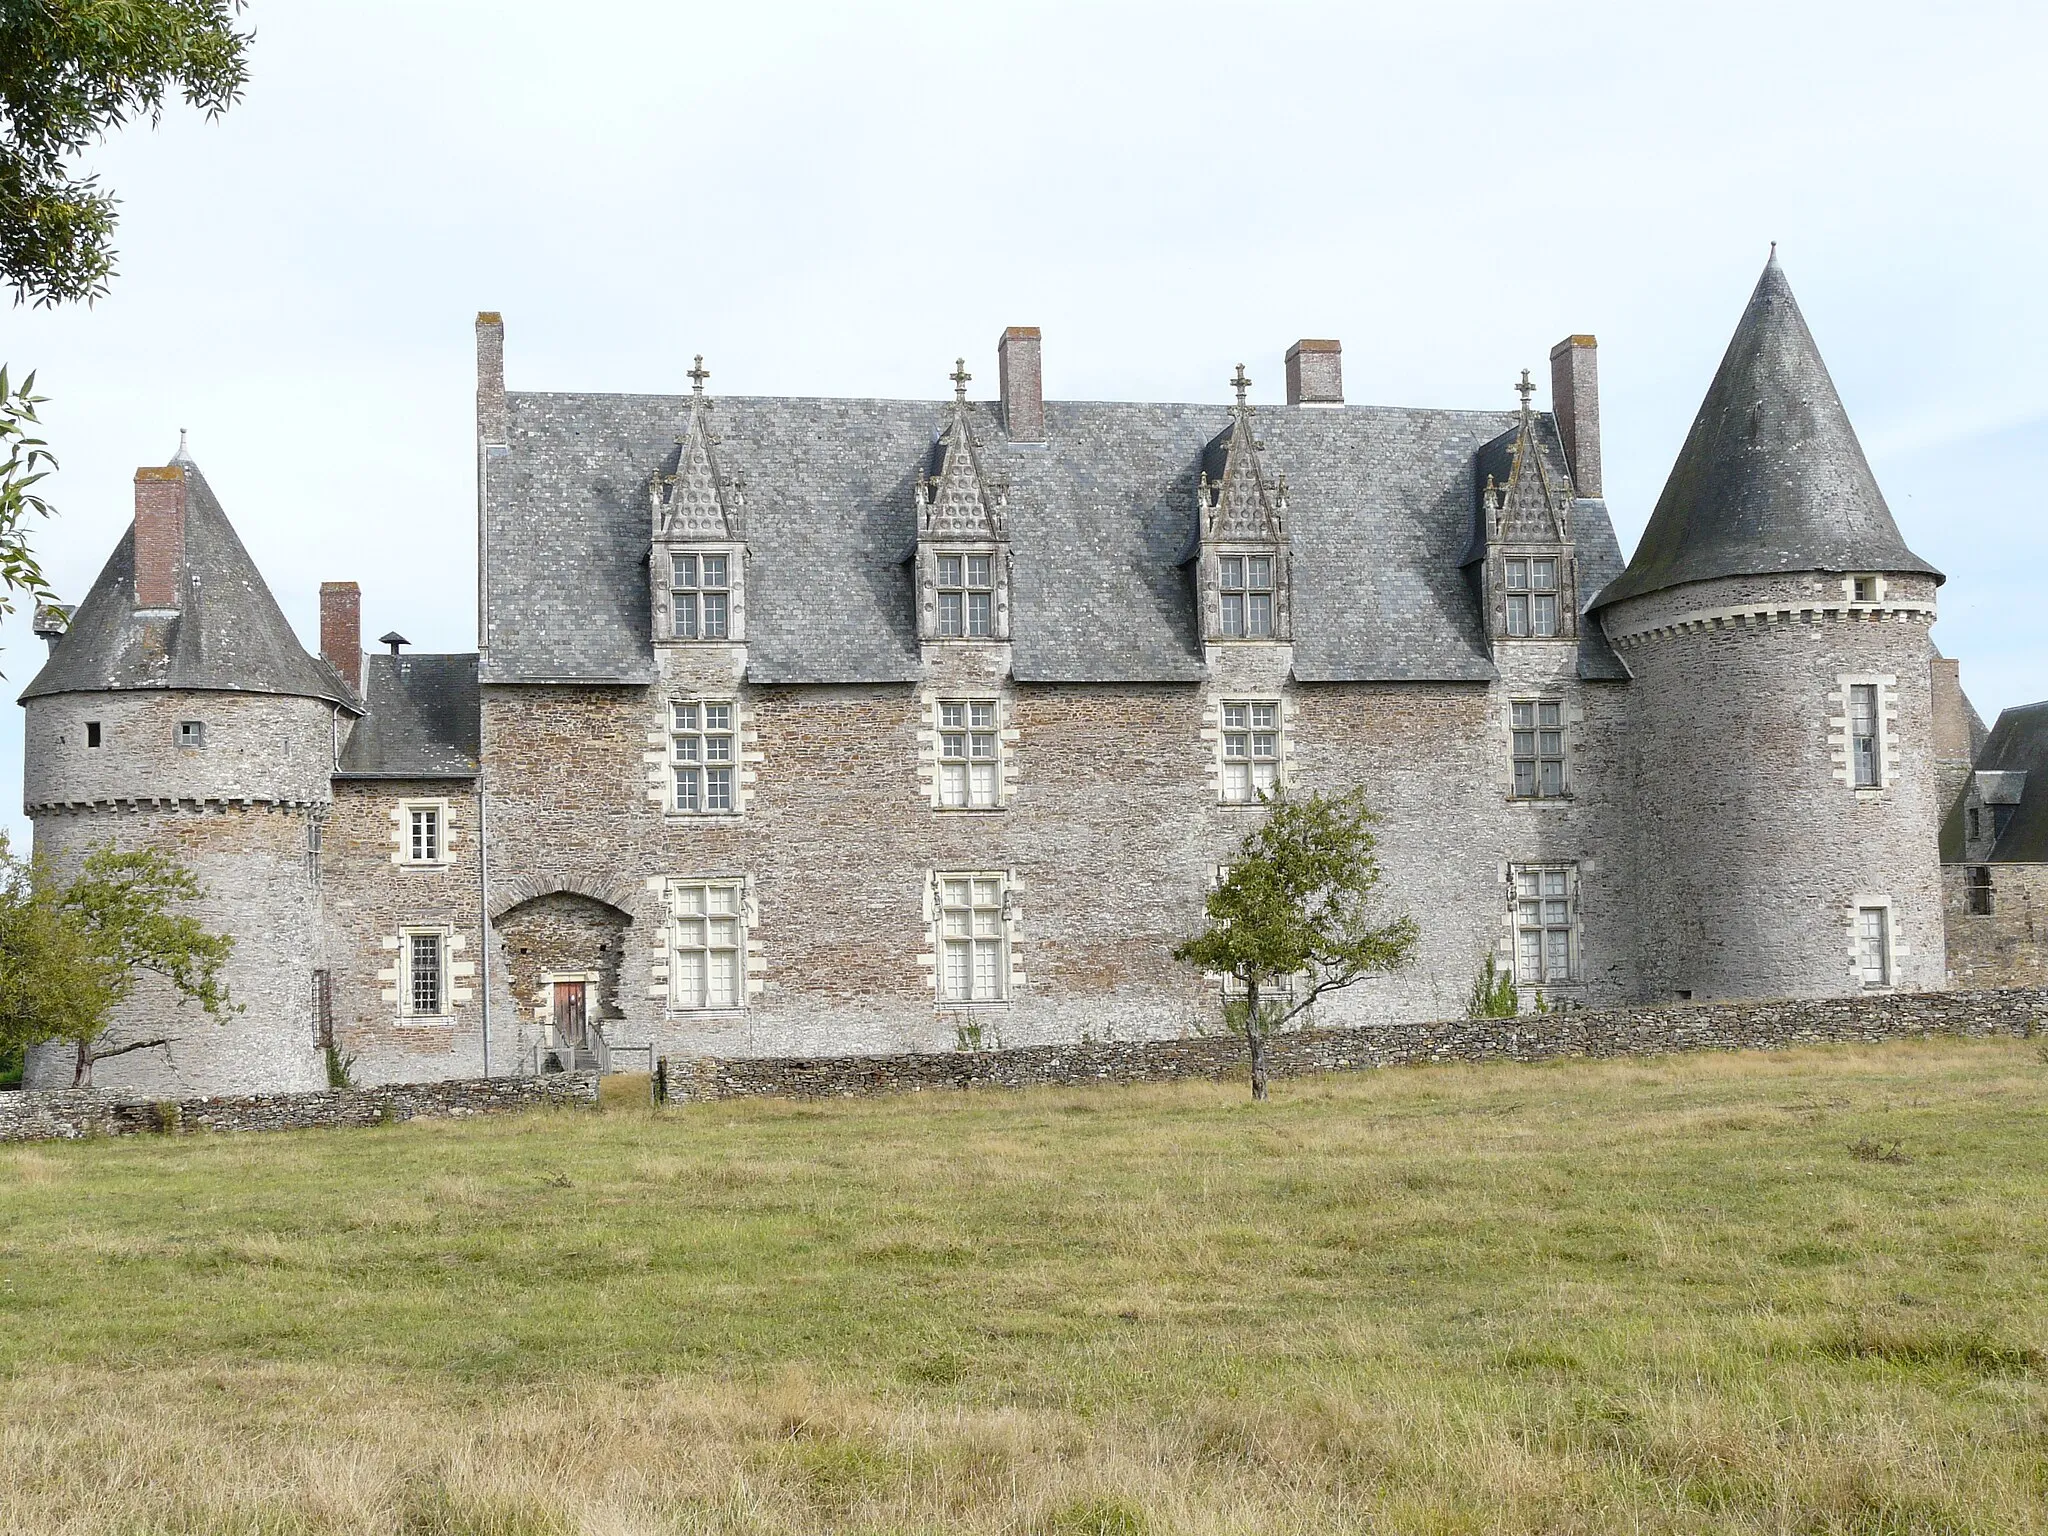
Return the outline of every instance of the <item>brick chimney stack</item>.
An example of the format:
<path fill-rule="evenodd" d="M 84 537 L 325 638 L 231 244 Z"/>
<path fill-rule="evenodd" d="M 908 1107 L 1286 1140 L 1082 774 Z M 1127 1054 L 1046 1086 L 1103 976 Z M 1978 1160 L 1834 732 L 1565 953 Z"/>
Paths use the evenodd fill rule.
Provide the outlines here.
<path fill-rule="evenodd" d="M 1000 390 L 1006 430 L 1013 441 L 1042 441 L 1045 436 L 1044 400 L 1041 365 L 1041 333 L 1037 327 L 1007 327 L 999 341 Z"/>
<path fill-rule="evenodd" d="M 347 683 L 360 691 L 362 686 L 361 607 L 360 586 L 354 582 L 323 582 L 320 587 L 320 653 Z"/>
<path fill-rule="evenodd" d="M 509 438 L 504 366 L 504 325 L 499 312 L 479 312 L 476 319 L 477 379 L 477 429 L 479 444 L 506 444 Z"/>
<path fill-rule="evenodd" d="M 1341 342 L 1327 339 L 1302 339 L 1293 344 L 1285 355 L 1286 402 L 1290 405 L 1342 406 Z"/>
<path fill-rule="evenodd" d="M 134 476 L 134 570 L 135 606 L 138 610 L 174 612 L 181 608 L 185 557 L 186 479 L 182 466 L 140 467 Z"/>
<path fill-rule="evenodd" d="M 1552 407 L 1578 497 L 1602 498 L 1602 480 L 1596 338 L 1584 334 L 1568 336 L 1550 350 Z"/>

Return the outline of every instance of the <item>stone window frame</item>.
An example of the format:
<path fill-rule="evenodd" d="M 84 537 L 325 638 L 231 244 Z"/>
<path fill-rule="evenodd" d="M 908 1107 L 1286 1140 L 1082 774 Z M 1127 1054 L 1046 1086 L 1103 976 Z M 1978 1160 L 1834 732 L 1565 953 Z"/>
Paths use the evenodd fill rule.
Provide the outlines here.
<path fill-rule="evenodd" d="M 1889 673 L 1843 673 L 1836 675 L 1834 688 L 1825 696 L 1831 711 L 1827 718 L 1832 778 L 1860 798 L 1879 798 L 1889 794 L 1895 786 L 1897 766 L 1894 742 L 1897 734 L 1899 711 L 1897 675 Z M 1856 785 L 1851 758 L 1851 689 L 1858 685 L 1875 687 L 1877 740 L 1876 745 L 1877 784 Z"/>
<path fill-rule="evenodd" d="M 764 756 L 760 750 L 753 711 L 742 690 L 735 686 L 728 690 L 679 687 L 657 691 L 655 726 L 648 734 L 643 755 L 647 799 L 660 809 L 665 820 L 675 823 L 726 822 L 743 818 L 751 809 Z M 734 769 L 735 775 L 734 804 L 730 811 L 678 810 L 675 805 L 672 721 L 676 704 L 728 703 L 733 707 Z"/>
<path fill-rule="evenodd" d="M 1573 767 L 1573 713 L 1570 701 L 1563 693 L 1538 692 L 1507 697 L 1505 705 L 1509 768 L 1506 797 L 1516 804 L 1555 805 L 1572 801 L 1575 791 Z M 1515 736 L 1522 728 L 1516 722 L 1515 711 L 1524 705 L 1533 707 L 1535 724 L 1528 729 L 1538 737 L 1535 743 L 1537 751 L 1533 759 L 1521 759 L 1516 751 Z M 1560 738 L 1560 756 L 1553 760 L 1541 753 L 1541 707 L 1554 705 L 1558 711 L 1557 731 Z M 1528 794 L 1520 793 L 1514 768 L 1520 760 L 1529 760 L 1535 764 L 1536 790 Z M 1559 763 L 1560 789 L 1554 794 L 1543 794 L 1541 784 L 1542 763 L 1554 760 Z"/>
<path fill-rule="evenodd" d="M 988 814 L 1009 809 L 1019 786 L 1019 756 L 1016 750 L 1020 735 L 1012 720 L 1010 699 L 1000 687 L 971 685 L 958 687 L 926 687 L 920 691 L 917 733 L 919 791 L 932 810 L 949 814 Z M 994 705 L 996 746 L 996 800 L 992 806 L 951 806 L 944 804 L 943 706 L 949 703 Z"/>
<path fill-rule="evenodd" d="M 1519 992 L 1548 992 L 1584 986 L 1586 973 L 1583 926 L 1582 879 L 1578 860 L 1514 860 L 1501 866 L 1507 903 L 1503 923 L 1506 934 L 1509 968 Z M 1566 978 L 1559 980 L 1544 978 L 1525 980 L 1522 971 L 1521 938 L 1522 934 L 1520 876 L 1563 873 L 1566 877 L 1567 924 L 1569 952 Z M 1548 934 L 1560 925 L 1539 922 L 1536 930 Z M 1544 967 L 1548 969 L 1547 943 L 1544 952 Z M 1540 885 L 1537 900 L 1553 899 L 1542 896 Z"/>
<path fill-rule="evenodd" d="M 1892 992 L 1900 990 L 1899 962 L 1914 953 L 1903 940 L 1896 901 L 1887 893 L 1859 892 L 1851 895 L 1845 909 L 1846 948 L 1849 977 L 1861 992 Z M 1863 963 L 1863 915 L 1871 911 L 1883 912 L 1883 926 L 1885 981 L 1874 984 L 1868 981 Z"/>
<path fill-rule="evenodd" d="M 1888 580 L 1880 573 L 1860 572 L 1846 575 L 1842 579 L 1844 602 L 1853 609 L 1874 609 L 1882 607 L 1886 603 L 1888 592 Z M 1867 597 L 1858 596 L 1858 583 L 1868 582 L 1872 584 L 1872 595 Z"/>
<path fill-rule="evenodd" d="M 937 1009 L 940 1013 L 978 1014 L 1009 1009 L 1027 982 L 1022 950 L 1024 883 L 1014 869 L 952 869 L 928 868 L 923 884 L 922 909 L 927 947 L 916 958 Z M 946 936 L 942 932 L 944 907 L 942 882 L 949 880 L 994 880 L 999 882 L 999 937 L 1003 947 L 998 970 L 1004 982 L 1001 998 L 952 999 L 945 996 L 942 954 Z"/>
<path fill-rule="evenodd" d="M 445 798 L 406 798 L 393 807 L 390 813 L 393 848 L 391 863 L 398 867 L 417 870 L 440 870 L 449 868 L 456 862 L 453 854 L 454 832 L 450 801 Z M 439 857 L 431 859 L 417 859 L 411 856 L 411 822 L 414 812 L 429 811 L 436 815 L 438 826 Z"/>
<path fill-rule="evenodd" d="M 760 914 L 755 877 L 726 869 L 707 872 L 650 877 L 646 885 L 658 895 L 662 916 L 660 939 L 649 973 L 649 998 L 659 1002 L 665 1017 L 676 1020 L 713 1020 L 743 1017 L 763 992 L 765 964 L 760 937 Z M 675 909 L 675 895 L 678 890 L 713 886 L 735 887 L 740 891 L 737 914 L 740 925 L 737 999 L 734 1003 L 711 1006 L 677 1005 L 673 987 L 680 921 Z"/>
<path fill-rule="evenodd" d="M 1291 548 L 1287 542 L 1245 537 L 1222 539 L 1203 548 L 1197 566 L 1198 597 L 1205 645 L 1252 648 L 1292 645 Z M 1227 558 L 1248 560 L 1255 558 L 1272 560 L 1272 586 L 1271 633 L 1264 636 L 1230 635 L 1224 629 L 1224 596 L 1222 564 Z"/>
<path fill-rule="evenodd" d="M 1277 739 L 1273 793 L 1284 792 L 1293 779 L 1295 708 L 1292 700 L 1283 689 L 1265 693 L 1254 690 L 1239 689 L 1213 692 L 1204 706 L 1202 736 L 1209 747 L 1209 784 L 1217 805 L 1241 809 L 1260 809 L 1266 804 L 1255 792 L 1250 799 L 1234 799 L 1229 794 L 1227 744 L 1226 737 L 1238 729 L 1227 725 L 1226 709 L 1234 706 L 1277 705 Z"/>
<path fill-rule="evenodd" d="M 465 984 L 475 976 L 474 962 L 458 958 L 467 950 L 467 936 L 449 924 L 403 924 L 396 933 L 384 936 L 381 942 L 392 963 L 378 972 L 382 1000 L 392 1005 L 398 1025 L 412 1027 L 444 1025 L 454 1018 L 458 1010 L 473 1000 L 473 988 Z M 411 967 L 412 940 L 416 937 L 436 937 L 440 940 L 441 982 L 441 1012 L 430 1014 L 412 1012 L 410 1000 L 412 988 Z"/>
<path fill-rule="evenodd" d="M 1012 640 L 1011 621 L 1013 558 L 1007 538 L 953 535 L 921 538 L 915 556 L 920 644 L 965 647 L 1007 644 Z M 990 633 L 984 636 L 942 634 L 940 628 L 940 563 L 943 559 L 985 557 L 991 559 L 991 600 Z M 963 600 L 963 629 L 967 617 Z"/>
<path fill-rule="evenodd" d="M 653 614 L 656 644 L 683 647 L 717 647 L 745 644 L 745 580 L 747 563 L 747 546 L 740 540 L 658 539 L 651 559 L 654 593 Z M 675 632 L 674 595 L 675 560 L 692 556 L 700 560 L 706 556 L 726 559 L 726 633 L 715 638 L 677 636 Z"/>
<path fill-rule="evenodd" d="M 207 733 L 205 721 L 196 719 L 181 719 L 176 722 L 174 733 L 175 745 L 181 750 L 201 750 L 207 745 Z"/>

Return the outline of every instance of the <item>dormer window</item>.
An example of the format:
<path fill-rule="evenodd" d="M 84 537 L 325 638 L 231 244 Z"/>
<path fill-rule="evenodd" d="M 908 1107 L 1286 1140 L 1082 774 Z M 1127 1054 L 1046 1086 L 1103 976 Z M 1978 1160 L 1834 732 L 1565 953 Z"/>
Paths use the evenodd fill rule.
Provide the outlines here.
<path fill-rule="evenodd" d="M 938 556 L 936 563 L 938 637 L 946 639 L 984 639 L 992 637 L 995 587 L 995 558 L 991 552 Z"/>
<path fill-rule="evenodd" d="M 1559 633 L 1560 561 L 1554 557 L 1510 558 L 1505 561 L 1506 628 L 1508 636 L 1518 638 L 1556 638 Z"/>
<path fill-rule="evenodd" d="M 1267 555 L 1226 555 L 1219 558 L 1219 593 L 1223 636 L 1236 639 L 1271 639 L 1274 632 L 1274 558 Z"/>
<path fill-rule="evenodd" d="M 721 554 L 678 554 L 672 557 L 671 602 L 673 636 L 678 639 L 726 640 L 730 600 L 729 555 Z"/>

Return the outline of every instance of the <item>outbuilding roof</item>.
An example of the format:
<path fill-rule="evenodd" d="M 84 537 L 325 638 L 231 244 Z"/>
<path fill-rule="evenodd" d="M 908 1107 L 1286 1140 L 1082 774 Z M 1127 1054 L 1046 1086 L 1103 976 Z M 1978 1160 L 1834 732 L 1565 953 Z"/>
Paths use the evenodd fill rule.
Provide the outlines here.
<path fill-rule="evenodd" d="M 2048 864 L 2048 701 L 2005 709 L 1998 717 L 1973 766 L 1981 798 L 1987 805 L 2014 807 L 1985 862 Z M 1950 809 L 1941 831 L 1941 852 L 1945 863 L 1964 861 L 1964 819 L 1967 791 Z"/>
<path fill-rule="evenodd" d="M 366 716 L 353 727 L 335 777 L 349 779 L 475 778 L 480 758 L 480 717 L 475 654 L 371 654 L 364 658 Z"/>
<path fill-rule="evenodd" d="M 1687 583 L 1722 577 L 1790 572 L 1909 572 L 1944 578 L 1905 546 L 1774 252 L 1748 304 L 1628 567 L 1595 599 L 1595 608 Z"/>

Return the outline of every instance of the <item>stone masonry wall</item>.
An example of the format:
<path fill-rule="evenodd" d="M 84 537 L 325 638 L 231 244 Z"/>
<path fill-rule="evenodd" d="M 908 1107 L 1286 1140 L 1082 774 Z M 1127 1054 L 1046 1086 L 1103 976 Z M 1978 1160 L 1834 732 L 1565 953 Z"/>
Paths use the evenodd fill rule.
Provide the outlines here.
<path fill-rule="evenodd" d="M 164 1132 L 277 1130 L 371 1125 L 420 1118 L 462 1117 L 550 1106 L 585 1107 L 598 1103 L 597 1075 L 583 1072 L 540 1078 L 500 1078 L 399 1085 L 378 1089 L 154 1101 L 86 1091 L 0 1093 L 0 1142 Z"/>
<path fill-rule="evenodd" d="M 1275 1076 L 1459 1061 L 1524 1061 L 1733 1049 L 1783 1049 L 1829 1043 L 1868 1043 L 1933 1034 L 2030 1037 L 2048 1031 L 2048 987 L 1826 998 L 1761 1003 L 1566 1011 L 1507 1020 L 1456 1020 L 1304 1030 L 1275 1039 L 1272 1059 Z M 852 1059 L 752 1058 L 668 1062 L 670 1098 L 708 1100 L 764 1096 L 817 1097 L 912 1091 L 1242 1077 L 1245 1067 L 1243 1042 L 1233 1036 L 1213 1036 L 1167 1041 L 1093 1042 L 989 1052 L 964 1051 Z"/>
<path fill-rule="evenodd" d="M 1947 963 L 1949 984 L 1957 988 L 2036 987 L 2048 984 L 2048 865 L 1986 864 L 1991 880 L 1991 913 L 1977 914 L 1969 911 L 1968 880 L 1971 865 L 1945 865 L 1942 871 L 1946 906 Z"/>
<path fill-rule="evenodd" d="M 1933 613 L 1934 587 L 1928 578 L 1891 576 L 1881 604 L 1850 604 L 1845 577 L 1789 575 L 1701 582 L 1618 604 L 1601 616 L 1633 676 L 1630 747 L 1646 841 L 1637 896 L 1641 993 L 1651 999 L 1815 996 L 1859 990 L 1853 927 L 1858 906 L 1889 904 L 1896 952 L 1892 986 L 1924 991 L 1943 985 L 1942 924 L 1927 628 Z M 1845 678 L 1880 684 L 1884 765 L 1882 788 L 1857 790 L 1848 780 Z"/>

